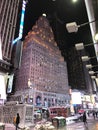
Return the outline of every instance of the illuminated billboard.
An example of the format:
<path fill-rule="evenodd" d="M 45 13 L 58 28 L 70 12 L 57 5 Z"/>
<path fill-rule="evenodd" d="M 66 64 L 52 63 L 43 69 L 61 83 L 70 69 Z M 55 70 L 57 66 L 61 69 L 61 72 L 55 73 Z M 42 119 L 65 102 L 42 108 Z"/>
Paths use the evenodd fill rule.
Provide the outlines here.
<path fill-rule="evenodd" d="M 7 85 L 7 93 L 11 93 L 12 91 L 13 82 L 14 74 L 10 74 L 12 75 L 9 75 Z"/>
<path fill-rule="evenodd" d="M 0 99 L 4 99 L 2 100 L 6 99 L 6 90 L 5 79 L 3 74 L 0 74 Z"/>
<path fill-rule="evenodd" d="M 72 98 L 72 104 L 82 104 L 81 97 L 81 93 L 79 92 L 72 92 L 71 96 Z"/>

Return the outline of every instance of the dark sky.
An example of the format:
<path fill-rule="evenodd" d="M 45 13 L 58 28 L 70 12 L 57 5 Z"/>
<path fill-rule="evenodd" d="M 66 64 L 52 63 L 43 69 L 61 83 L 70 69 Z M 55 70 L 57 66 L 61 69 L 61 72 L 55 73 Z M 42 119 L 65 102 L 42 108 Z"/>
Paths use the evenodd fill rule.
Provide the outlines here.
<path fill-rule="evenodd" d="M 84 0 L 78 0 L 78 2 L 77 3 L 73 3 L 72 0 L 54 0 L 56 1 L 48 0 L 29 0 L 28 4 L 27 5 L 25 18 L 24 35 L 25 36 L 35 23 L 38 18 L 44 13 L 48 14 L 47 15 L 47 17 L 53 29 L 55 37 L 55 41 L 56 40 L 60 42 L 62 43 L 63 42 L 66 48 L 67 47 L 73 46 L 78 42 L 85 42 L 83 43 L 87 44 L 92 42 L 90 29 L 88 24 L 85 26 L 80 28 L 78 32 L 79 33 L 75 33 L 69 34 L 66 29 L 66 23 L 71 22 L 77 22 L 78 25 L 83 23 L 88 22 L 88 19 L 85 5 Z M 60 46 L 61 48 L 62 50 L 62 46 Z M 62 45 L 60 43 L 58 44 Z"/>
<path fill-rule="evenodd" d="M 62 36 L 63 37 L 58 36 L 63 39 L 64 38 L 68 41 L 72 36 L 72 34 L 67 34 L 65 26 L 66 26 L 66 23 L 76 21 L 78 25 L 88 21 L 86 10 L 85 3 L 84 5 L 84 0 L 80 0 L 76 3 L 74 3 L 73 5 L 72 0 L 58 0 L 54 1 L 50 0 L 29 0 L 28 4 L 27 5 L 25 18 L 24 35 L 24 37 L 27 33 L 32 27 L 35 23 L 38 18 L 44 13 L 46 13 L 51 25 L 53 26 L 53 25 L 57 24 L 57 28 L 59 32 Z M 76 40 L 79 39 L 80 36 L 82 40 L 83 35 L 85 36 L 84 39 L 85 38 L 90 40 L 89 36 L 88 35 L 90 35 L 89 27 L 88 25 L 86 26 L 81 28 L 76 36 L 73 33 L 73 35 Z M 81 35 L 81 33 L 79 37 L 79 33 L 83 32 L 83 31 L 85 32 Z M 69 41 L 71 42 L 71 43 L 75 41 L 73 39 Z M 86 37 L 84 34 L 85 33 L 85 35 L 87 31 L 87 33 Z M 56 22 L 58 23 L 55 23 Z"/>
<path fill-rule="evenodd" d="M 85 3 L 84 5 L 84 0 L 78 0 L 78 2 L 76 3 L 72 3 L 72 0 L 54 0 L 56 1 L 50 0 L 28 0 L 28 2 L 26 8 L 25 18 L 24 31 L 23 37 L 25 37 L 27 35 L 28 31 L 30 31 L 32 27 L 35 23 L 38 18 L 44 13 L 48 14 L 47 15 L 47 17 L 51 25 L 54 29 L 54 31 L 58 29 L 60 39 L 61 39 L 65 38 L 68 42 L 70 40 L 68 39 L 74 36 L 74 39 L 78 40 L 80 36 L 81 37 L 80 40 L 83 36 L 83 35 L 88 38 L 90 34 L 89 27 L 88 25 L 79 29 L 79 30 L 78 34 L 68 34 L 68 33 L 65 26 L 66 26 L 66 23 L 75 21 L 77 24 L 81 24 L 88 21 L 86 10 Z M 21 9 L 20 7 L 19 13 L 18 20 L 21 13 Z M 75 41 L 72 38 L 70 41 L 71 43 Z M 86 36 L 83 34 L 87 32 L 89 34 Z M 83 32 L 84 30 L 84 33 L 83 33 L 79 35 L 79 33 Z M 62 34 L 62 38 L 61 36 Z"/>
<path fill-rule="evenodd" d="M 54 0 L 56 1 L 50 0 L 28 0 L 27 7 L 26 5 L 25 21 L 24 28 L 23 39 L 32 28 L 32 27 L 35 23 L 38 18 L 44 13 L 48 14 L 47 15 L 47 18 L 49 21 L 54 33 L 55 39 L 57 42 L 60 49 L 61 50 L 66 50 L 66 48 L 69 48 L 73 46 L 77 43 L 82 42 L 85 44 L 88 44 L 92 42 L 91 34 L 89 25 L 84 26 L 84 27 L 79 28 L 79 31 L 76 33 L 68 33 L 66 29 L 66 23 L 71 22 L 77 22 L 78 25 L 83 23 L 88 22 L 88 19 L 85 5 L 84 0 L 78 0 L 78 2 L 77 3 L 73 3 L 72 0 Z M 19 13 L 18 20 L 21 13 L 21 11 L 20 10 Z M 21 10 L 21 8 L 19 9 Z"/>

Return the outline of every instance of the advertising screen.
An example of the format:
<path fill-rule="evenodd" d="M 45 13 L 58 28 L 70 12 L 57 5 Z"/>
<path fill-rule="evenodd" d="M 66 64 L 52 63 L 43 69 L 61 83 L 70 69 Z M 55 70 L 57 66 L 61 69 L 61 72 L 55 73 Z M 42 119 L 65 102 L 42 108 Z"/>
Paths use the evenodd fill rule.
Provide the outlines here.
<path fill-rule="evenodd" d="M 6 87 L 5 82 L 4 75 L 0 74 L 0 99 L 6 99 Z"/>
<path fill-rule="evenodd" d="M 72 92 L 72 104 L 82 104 L 81 97 L 81 93 L 79 92 Z"/>

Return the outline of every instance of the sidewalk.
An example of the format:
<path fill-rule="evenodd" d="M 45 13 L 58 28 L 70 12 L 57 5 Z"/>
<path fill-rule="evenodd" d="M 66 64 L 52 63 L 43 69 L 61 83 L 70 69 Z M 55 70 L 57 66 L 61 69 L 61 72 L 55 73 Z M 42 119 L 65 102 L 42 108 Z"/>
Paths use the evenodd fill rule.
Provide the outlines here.
<path fill-rule="evenodd" d="M 16 128 L 14 124 L 10 124 L 6 123 L 5 126 L 5 130 L 16 130 Z M 41 120 L 43 121 L 39 121 L 38 124 L 44 123 L 43 124 L 47 121 L 45 120 Z M 29 130 L 33 130 L 35 125 L 35 123 L 33 127 L 33 125 L 29 127 L 31 129 Z M 20 124 L 20 126 L 21 126 L 21 125 Z M 2 130 L 3 130 L 3 129 L 2 128 Z M 19 130 L 20 130 L 20 129 L 19 128 Z M 22 130 L 22 129 L 21 128 L 21 130 Z"/>
<path fill-rule="evenodd" d="M 16 130 L 15 127 L 15 125 L 13 124 L 5 124 L 5 130 Z M 88 122 L 92 120 L 93 122 L 94 120 L 95 119 L 91 116 L 90 116 L 86 118 L 88 119 L 87 120 Z M 73 124 L 77 124 L 75 122 L 71 124 L 68 124 L 68 126 L 72 126 Z M 31 125 L 30 130 L 34 130 L 34 126 L 32 126 Z M 46 121 L 44 120 L 39 122 L 37 123 L 44 123 Z M 95 120 L 95 121 L 98 120 L 98 118 L 96 119 Z M 82 121 L 81 120 L 81 122 L 82 122 Z"/>
<path fill-rule="evenodd" d="M 5 130 L 16 130 L 16 129 L 15 125 L 11 124 L 5 124 Z M 33 126 L 29 127 L 30 129 L 31 130 L 35 127 Z M 20 129 L 18 130 L 24 130 L 23 127 Z M 2 128 L 2 130 L 3 130 L 3 129 Z"/>
<path fill-rule="evenodd" d="M 5 130 L 15 130 L 15 126 L 12 124 L 5 124 Z"/>

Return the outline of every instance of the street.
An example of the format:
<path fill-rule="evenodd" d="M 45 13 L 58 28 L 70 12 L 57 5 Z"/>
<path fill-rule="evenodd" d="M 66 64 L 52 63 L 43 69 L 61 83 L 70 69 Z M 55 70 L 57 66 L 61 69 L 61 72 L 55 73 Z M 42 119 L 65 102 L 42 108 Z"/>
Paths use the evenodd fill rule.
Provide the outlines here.
<path fill-rule="evenodd" d="M 95 119 L 91 118 L 87 120 L 88 123 L 86 127 L 83 122 L 80 122 L 68 125 L 64 128 L 61 129 L 61 128 L 57 130 L 98 130 L 98 119 L 94 120 Z"/>
<path fill-rule="evenodd" d="M 91 117 L 88 119 L 87 120 L 88 123 L 86 127 L 83 122 L 79 122 L 67 125 L 65 127 L 57 129 L 57 128 L 54 130 L 98 130 L 98 119 L 95 119 L 94 121 L 93 117 Z M 15 130 L 15 127 L 13 127 L 10 125 L 6 125 L 5 128 L 5 130 Z M 34 128 L 30 128 L 30 130 L 34 130 Z"/>

